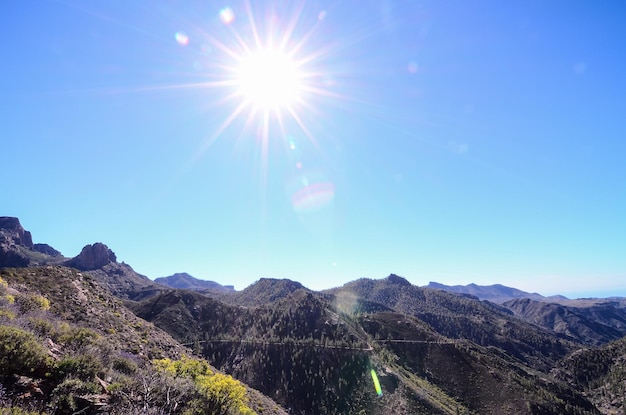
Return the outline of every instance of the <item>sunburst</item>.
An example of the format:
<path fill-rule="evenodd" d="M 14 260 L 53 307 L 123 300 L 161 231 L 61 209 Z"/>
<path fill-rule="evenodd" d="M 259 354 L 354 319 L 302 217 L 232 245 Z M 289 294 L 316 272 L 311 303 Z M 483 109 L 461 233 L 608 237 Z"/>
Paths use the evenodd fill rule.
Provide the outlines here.
<path fill-rule="evenodd" d="M 277 19 L 267 18 L 267 12 L 263 21 L 258 21 L 250 4 L 246 2 L 241 14 L 243 22 L 236 24 L 240 14 L 229 8 L 221 10 L 220 15 L 222 23 L 228 26 L 230 37 L 224 36 L 216 37 L 205 32 L 204 34 L 213 47 L 221 53 L 222 58 L 212 65 L 207 76 L 215 80 L 204 83 L 204 87 L 221 88 L 225 91 L 219 104 L 230 105 L 232 109 L 207 140 L 196 157 L 200 157 L 223 132 L 239 120 L 243 120 L 243 131 L 254 131 L 254 136 L 261 142 L 263 162 L 265 166 L 270 137 L 281 137 L 288 146 L 286 124 L 295 125 L 314 145 L 318 145 L 305 120 L 320 112 L 319 103 L 322 98 L 340 99 L 345 98 L 329 89 L 328 76 L 320 64 L 328 55 L 327 48 L 309 45 L 310 41 L 318 33 L 325 13 L 318 12 L 314 18 L 303 19 L 304 3 L 293 9 L 286 20 L 282 14 L 284 24 L 277 23 Z"/>

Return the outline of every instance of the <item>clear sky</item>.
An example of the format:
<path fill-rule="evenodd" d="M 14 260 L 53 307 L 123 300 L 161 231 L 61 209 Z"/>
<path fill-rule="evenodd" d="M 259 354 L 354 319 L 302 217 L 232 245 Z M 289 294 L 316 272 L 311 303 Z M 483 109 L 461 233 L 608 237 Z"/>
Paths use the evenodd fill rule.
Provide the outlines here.
<path fill-rule="evenodd" d="M 0 215 L 17 216 L 36 242 L 48 243 L 67 256 L 75 256 L 86 243 L 103 242 L 135 270 L 152 278 L 183 272 L 241 289 L 262 277 L 291 278 L 313 289 L 331 288 L 360 277 L 381 278 L 393 272 L 420 286 L 434 280 L 446 284 L 503 284 L 548 295 L 626 295 L 626 5 L 617 1 L 274 1 L 28 1 L 8 0 L 0 2 L 0 157 L 3 176 L 0 192 Z"/>

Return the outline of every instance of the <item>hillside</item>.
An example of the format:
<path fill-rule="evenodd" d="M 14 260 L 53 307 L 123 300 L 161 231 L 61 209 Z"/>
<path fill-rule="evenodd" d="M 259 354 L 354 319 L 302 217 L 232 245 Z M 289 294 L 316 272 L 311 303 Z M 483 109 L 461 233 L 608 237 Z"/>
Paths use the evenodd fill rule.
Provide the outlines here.
<path fill-rule="evenodd" d="M 514 312 L 518 316 L 528 321 L 546 328 L 556 333 L 565 335 L 579 343 L 588 345 L 597 346 L 621 338 L 626 335 L 626 307 L 619 301 L 605 300 L 579 306 L 534 301 L 529 299 L 520 299 L 506 302 L 503 305 Z M 569 302 L 565 304 L 575 304 L 575 302 Z"/>
<path fill-rule="evenodd" d="M 262 278 L 244 289 L 240 291 L 214 295 L 209 292 L 204 292 L 227 303 L 247 307 L 253 307 L 274 302 L 286 298 L 294 292 L 300 290 L 312 292 L 298 282 L 287 279 Z"/>
<path fill-rule="evenodd" d="M 454 339 L 444 336 L 420 319 L 395 311 L 381 304 L 341 292 L 337 295 L 317 293 L 298 288 L 274 301 L 255 307 L 232 306 L 192 291 L 168 291 L 144 300 L 132 307 L 137 314 L 161 327 L 183 342 L 198 350 L 219 368 L 271 396 L 295 414 L 320 413 L 347 414 L 363 412 L 369 414 L 383 413 L 408 414 L 424 412 L 435 414 L 473 413 L 478 414 L 523 413 L 561 414 L 598 413 L 585 398 L 567 385 L 535 369 L 500 349 L 492 346 L 484 347 L 467 340 Z M 369 373 L 372 368 L 376 370 L 383 386 L 383 399 L 374 399 Z M 262 283 L 267 288 L 284 284 L 280 279 Z M 409 288 L 400 280 L 392 278 L 392 282 Z"/>
<path fill-rule="evenodd" d="M 2 393 L 2 403 L 11 402 L 15 408 L 26 407 L 54 414 L 84 413 L 89 414 L 101 413 L 124 414 L 135 412 L 148 413 L 181 413 L 198 405 L 212 406 L 217 412 L 222 408 L 229 413 L 250 413 L 259 408 L 266 408 L 264 413 L 285 414 L 278 406 L 254 390 L 248 390 L 233 379 L 217 372 L 202 361 L 188 358 L 191 352 L 163 331 L 135 315 L 105 289 L 91 276 L 70 268 L 54 266 L 31 268 L 5 268 L 0 271 L 0 387 Z M 177 362 L 193 365 L 202 369 L 207 380 L 224 382 L 229 391 L 239 394 L 239 400 L 225 401 L 216 406 L 214 399 L 224 392 L 211 386 L 201 386 L 199 378 L 163 371 Z"/>
<path fill-rule="evenodd" d="M 570 383 L 586 394 L 589 398 L 603 414 L 622 415 L 625 410 L 625 404 L 626 388 L 624 382 L 626 378 L 626 337 L 597 348 L 586 348 L 578 350 L 559 363 L 554 372 L 557 377 Z"/>
<path fill-rule="evenodd" d="M 118 260 L 112 250 L 102 243 L 85 246 L 78 256 L 68 259 L 46 244 L 32 244 L 32 237 L 13 217 L 0 222 L 0 240 L 4 261 L 18 261 L 20 268 L 0 267 L 0 414 L 4 405 L 51 414 L 141 413 L 148 414 L 286 414 L 319 414 L 538 414 L 614 414 L 623 412 L 625 368 L 623 299 L 571 300 L 558 304 L 521 298 L 499 305 L 471 295 L 415 286 L 393 273 L 383 280 L 361 279 L 324 292 L 312 291 L 293 280 L 262 278 L 242 291 L 206 289 L 182 275 L 179 283 L 189 283 L 193 289 L 170 288 L 153 282 Z"/>
<path fill-rule="evenodd" d="M 398 312 L 414 316 L 427 323 L 442 335 L 454 339 L 466 339 L 484 347 L 493 346 L 503 350 L 511 356 L 538 370 L 547 371 L 557 361 L 575 348 L 575 344 L 566 338 L 515 317 L 508 309 L 489 302 L 481 301 L 475 298 L 456 295 L 444 291 L 418 287 L 393 274 L 382 280 L 361 279 L 348 283 L 341 287 L 326 291 L 336 295 L 342 293 L 351 295 L 384 305 Z"/>

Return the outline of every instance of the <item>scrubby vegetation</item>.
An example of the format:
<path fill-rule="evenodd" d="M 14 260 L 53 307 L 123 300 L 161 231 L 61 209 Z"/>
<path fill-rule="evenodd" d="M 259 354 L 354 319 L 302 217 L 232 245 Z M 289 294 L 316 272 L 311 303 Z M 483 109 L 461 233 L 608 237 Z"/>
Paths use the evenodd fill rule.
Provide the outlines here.
<path fill-rule="evenodd" d="M 350 291 L 317 293 L 279 279 L 275 292 L 269 279 L 240 298 L 232 297 L 229 304 L 196 292 L 165 288 L 141 294 L 142 301 L 119 300 L 97 282 L 98 275 L 62 267 L 48 267 L 0 270 L 0 407 L 4 414 L 173 414 L 269 415 L 286 413 L 274 402 L 249 387 L 256 388 L 295 414 L 474 414 L 613 414 L 623 409 L 624 341 L 589 349 L 517 319 L 498 306 L 444 293 L 417 289 L 398 277 L 379 281 L 363 280 L 353 283 Z M 380 397 L 372 384 L 371 370 L 376 373 L 383 391 Z M 251 292 L 265 301 L 251 308 Z M 236 304 L 243 299 L 246 306 Z"/>
<path fill-rule="evenodd" d="M 0 414 L 20 415 L 34 413 L 59 414 L 92 414 L 105 412 L 112 414 L 196 414 L 249 415 L 257 413 L 249 405 L 249 391 L 236 380 L 212 369 L 206 361 L 184 356 L 185 349 L 160 330 L 135 316 L 88 277 L 74 270 L 58 267 L 22 269 L 0 269 Z"/>
<path fill-rule="evenodd" d="M 436 300 L 425 295 L 409 298 L 411 285 L 391 283 L 377 291 L 385 293 L 376 300 L 395 299 L 387 304 L 413 304 L 414 309 L 425 308 L 433 316 L 440 315 L 443 323 L 434 327 L 407 313 L 394 312 L 391 308 L 353 295 L 316 293 L 300 288 L 285 291 L 286 282 L 277 279 L 277 292 L 257 292 L 261 298 L 275 298 L 256 307 L 229 305 L 190 291 L 167 290 L 132 306 L 139 315 L 167 330 L 175 337 L 201 353 L 218 368 L 269 395 L 296 414 L 367 414 L 388 413 L 388 407 L 396 414 L 428 413 L 433 414 L 595 414 L 599 413 L 583 395 L 541 370 L 567 352 L 558 348 L 569 344 L 543 330 L 519 321 L 496 306 L 479 303 L 475 300 L 447 295 L 439 306 Z M 377 397 L 370 375 L 372 367 L 378 372 L 383 388 L 383 397 Z M 541 350 L 532 350 L 533 345 L 547 339 L 554 343 L 542 344 Z M 262 280 L 262 289 L 271 290 L 270 280 Z M 461 330 L 455 339 L 448 336 L 454 330 Z M 495 339 L 494 344 L 507 347 L 489 346 L 489 339 Z M 471 327 L 463 327 L 463 321 L 472 321 Z"/>

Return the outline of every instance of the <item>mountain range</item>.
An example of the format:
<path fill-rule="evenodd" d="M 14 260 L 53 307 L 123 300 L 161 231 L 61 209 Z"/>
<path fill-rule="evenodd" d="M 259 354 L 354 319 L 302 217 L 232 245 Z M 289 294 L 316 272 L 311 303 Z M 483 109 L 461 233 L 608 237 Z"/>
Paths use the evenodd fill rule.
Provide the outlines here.
<path fill-rule="evenodd" d="M 88 414 L 102 413 L 345 414 L 624 414 L 626 359 L 626 300 L 618 298 L 577 300 L 542 296 L 499 285 L 484 287 L 474 285 L 449 287 L 435 282 L 420 288 L 394 273 L 382 279 L 363 278 L 320 293 L 288 279 L 263 278 L 241 291 L 213 282 L 205 282 L 183 273 L 152 281 L 118 260 L 112 250 L 102 243 L 89 244 L 76 256 L 68 259 L 48 245 L 36 244 L 17 218 L 0 217 L 0 406 L 15 413 Z M 381 385 L 376 390 L 373 378 Z"/>
<path fill-rule="evenodd" d="M 472 295 L 482 300 L 487 300 L 496 303 L 503 303 L 510 300 L 521 298 L 525 298 L 540 301 L 554 302 L 557 301 L 568 301 L 567 297 L 559 295 L 545 297 L 537 293 L 529 293 L 518 289 L 505 286 L 500 284 L 496 284 L 487 286 L 482 286 L 471 283 L 467 285 L 461 285 L 449 286 L 435 282 L 431 282 L 425 287 L 429 288 L 442 290 L 454 293 L 465 294 Z"/>

